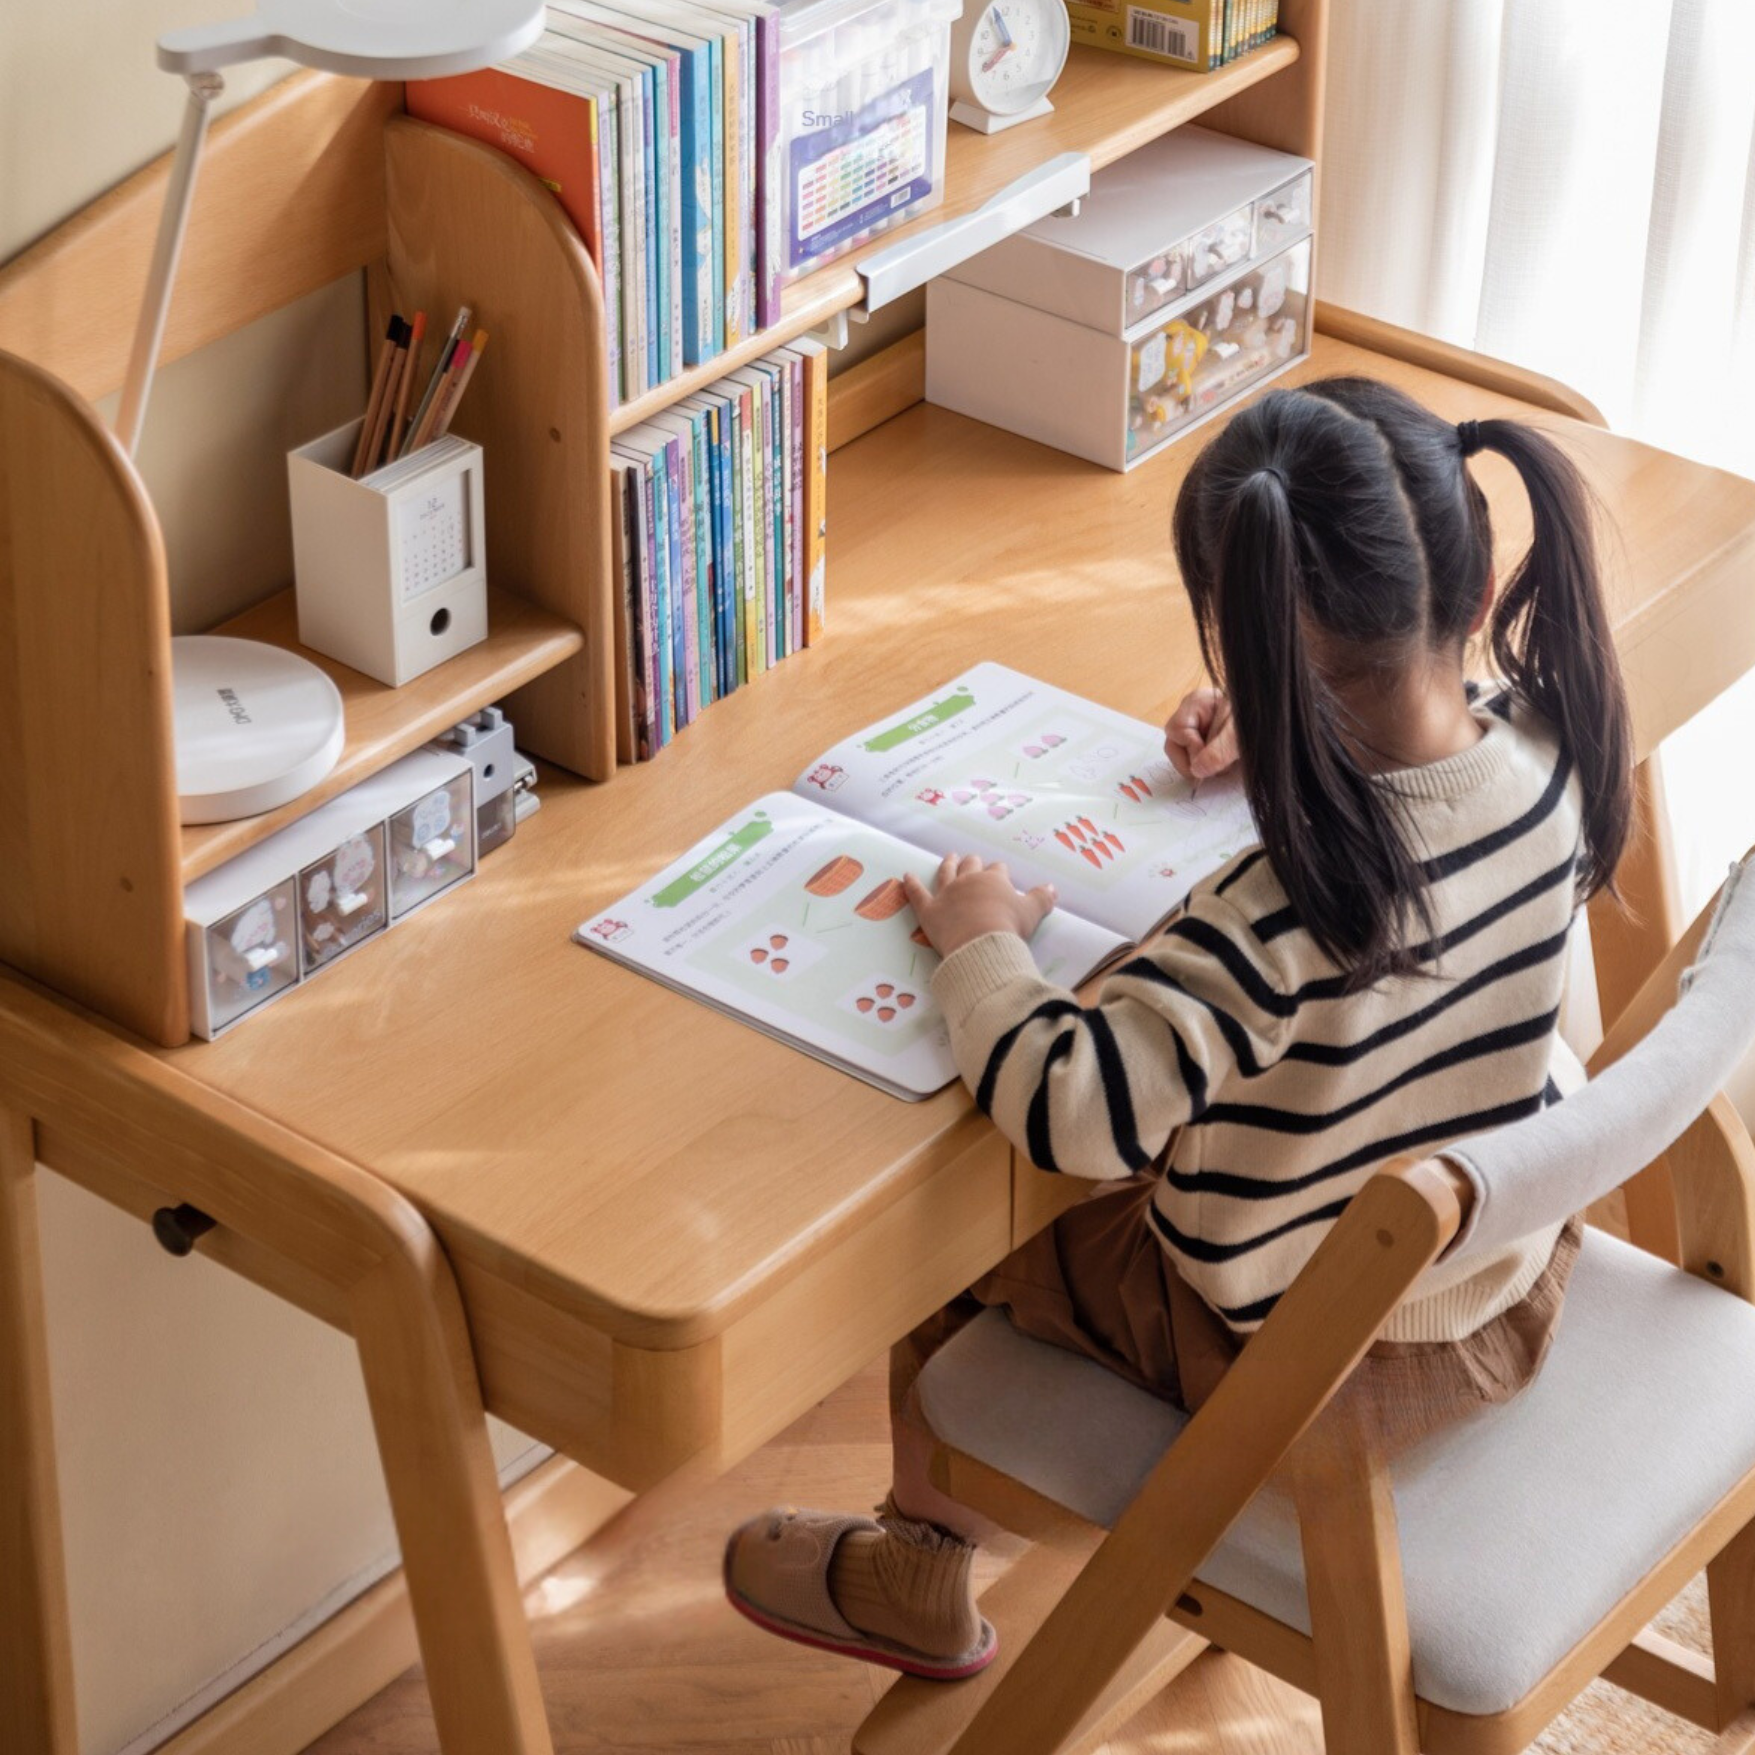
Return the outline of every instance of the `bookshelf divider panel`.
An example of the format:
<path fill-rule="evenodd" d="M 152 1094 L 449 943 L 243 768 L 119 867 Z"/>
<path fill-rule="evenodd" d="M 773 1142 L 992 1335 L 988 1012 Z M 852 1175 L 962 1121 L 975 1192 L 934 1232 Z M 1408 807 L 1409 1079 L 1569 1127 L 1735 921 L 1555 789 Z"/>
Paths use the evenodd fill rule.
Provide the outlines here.
<path fill-rule="evenodd" d="M 498 151 L 404 115 L 386 126 L 388 273 L 397 309 L 427 311 L 430 334 L 445 335 L 458 307 L 468 302 L 490 345 L 453 429 L 483 446 L 490 583 L 562 616 L 583 631 L 582 651 L 509 696 L 508 709 L 523 748 L 590 780 L 606 780 L 615 770 L 613 606 L 608 518 L 609 434 L 605 332 L 599 278 L 578 234 L 542 183 Z"/>
<path fill-rule="evenodd" d="M 0 353 L 0 750 L 0 842 L 0 960 L 165 1047 L 187 1040 L 188 1017 L 172 721 L 169 594 L 159 525 L 136 471 L 90 404 L 43 367 Z"/>

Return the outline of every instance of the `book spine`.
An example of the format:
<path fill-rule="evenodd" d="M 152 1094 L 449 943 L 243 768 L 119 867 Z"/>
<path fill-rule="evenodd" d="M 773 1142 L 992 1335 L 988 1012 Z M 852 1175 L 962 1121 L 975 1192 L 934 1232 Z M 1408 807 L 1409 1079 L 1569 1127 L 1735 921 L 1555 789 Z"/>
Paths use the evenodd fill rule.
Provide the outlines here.
<path fill-rule="evenodd" d="M 690 688 L 688 663 L 690 642 L 692 590 L 682 537 L 683 501 L 683 477 L 681 465 L 681 441 L 673 439 L 666 447 L 666 465 L 668 476 L 668 511 L 666 534 L 669 548 L 674 709 L 674 720 L 679 729 L 691 723 L 695 716 L 693 696 Z"/>
<path fill-rule="evenodd" d="M 682 287 L 682 362 L 685 367 L 700 365 L 715 356 L 712 281 L 713 252 L 710 78 L 706 51 L 683 51 L 678 58 L 680 92 L 678 122 L 681 163 Z"/>
<path fill-rule="evenodd" d="M 677 497 L 678 600 L 683 638 L 683 682 L 681 715 L 690 723 L 698 717 L 703 703 L 700 676 L 698 601 L 699 588 L 693 483 L 694 449 L 692 432 L 685 430 L 676 434 L 676 465 L 673 482 Z"/>
<path fill-rule="evenodd" d="M 804 364 L 807 388 L 808 413 L 805 529 L 807 573 L 805 639 L 806 646 L 817 644 L 823 636 L 826 589 L 826 489 L 828 356 L 824 346 L 805 337 Z"/>
<path fill-rule="evenodd" d="M 611 575 L 616 587 L 613 622 L 616 657 L 614 684 L 618 765 L 638 760 L 635 718 L 637 691 L 635 672 L 637 644 L 634 631 L 633 567 L 628 535 L 626 466 L 613 461 L 610 470 L 610 495 Z"/>
<path fill-rule="evenodd" d="M 769 654 L 776 664 L 786 655 L 786 373 L 769 366 L 769 483 Z"/>
<path fill-rule="evenodd" d="M 747 588 L 748 568 L 743 509 L 746 476 L 744 458 L 746 423 L 744 406 L 736 389 L 729 392 L 731 434 L 729 447 L 732 473 L 730 506 L 733 556 L 732 589 L 735 643 L 734 648 L 737 680 L 740 685 L 748 681 L 752 673 L 749 661 Z"/>
<path fill-rule="evenodd" d="M 793 634 L 794 575 L 792 561 L 794 531 L 791 505 L 794 482 L 792 432 L 796 406 L 793 395 L 789 364 L 782 358 L 772 362 L 775 375 L 776 503 L 776 535 L 777 569 L 775 601 L 777 630 L 776 657 L 788 657 L 795 648 Z"/>
<path fill-rule="evenodd" d="M 790 451 L 790 476 L 788 497 L 787 552 L 787 587 L 789 618 L 789 649 L 796 652 L 805 646 L 804 510 L 806 465 L 807 396 L 802 358 L 792 357 L 787 362 L 791 406 L 787 434 Z"/>
<path fill-rule="evenodd" d="M 743 82 L 740 103 L 743 209 L 743 239 L 741 249 L 741 308 L 746 334 L 753 335 L 758 326 L 757 271 L 760 247 L 759 151 L 758 108 L 759 68 L 757 20 L 743 19 L 740 27 L 743 46 Z"/>
<path fill-rule="evenodd" d="M 642 155 L 638 142 L 640 118 L 638 81 L 628 80 L 622 85 L 622 100 L 618 105 L 618 129 L 620 140 L 621 211 L 622 215 L 623 383 L 623 400 L 632 400 L 645 390 L 646 350 L 643 315 L 645 307 L 645 226 L 642 176 Z"/>
<path fill-rule="evenodd" d="M 684 368 L 683 332 L 685 293 L 682 265 L 685 247 L 683 216 L 683 158 L 681 148 L 682 99 L 679 57 L 672 56 L 670 85 L 669 235 L 671 288 L 669 367 L 666 378 L 676 375 Z"/>
<path fill-rule="evenodd" d="M 758 200 L 762 217 L 758 267 L 758 328 L 769 328 L 780 321 L 783 254 L 782 145 L 780 135 L 780 56 L 778 11 L 769 9 L 758 17 Z"/>
<path fill-rule="evenodd" d="M 630 628 L 632 639 L 634 728 L 637 761 L 650 760 L 656 745 L 653 721 L 655 695 L 651 685 L 652 643 L 652 598 L 644 544 L 642 494 L 638 469 L 626 475 L 627 546 L 632 574 Z"/>
<path fill-rule="evenodd" d="M 760 667 L 764 672 L 773 665 L 772 562 L 772 387 L 763 375 L 756 372 L 756 491 L 755 514 L 757 525 L 756 550 L 758 559 L 757 588 Z"/>
<path fill-rule="evenodd" d="M 654 457 L 642 462 L 643 542 L 651 621 L 651 657 L 648 668 L 652 697 L 653 740 L 655 747 L 663 748 L 671 739 L 673 729 L 670 708 L 670 659 L 666 551 L 662 529 L 664 506 L 661 468 Z"/>
<path fill-rule="evenodd" d="M 732 525 L 731 409 L 723 398 L 715 406 L 715 535 L 718 563 L 718 642 L 722 694 L 729 694 L 737 687 L 736 612 L 737 583 Z"/>
<path fill-rule="evenodd" d="M 668 254 L 662 245 L 666 232 L 665 197 L 668 185 L 664 167 L 664 128 L 661 118 L 665 89 L 658 69 L 648 69 L 641 74 L 646 96 L 643 119 L 645 138 L 645 186 L 644 235 L 647 253 L 647 301 L 644 320 L 647 328 L 648 388 L 662 382 L 668 355 L 665 324 L 668 284 L 667 272 Z"/>
<path fill-rule="evenodd" d="M 722 39 L 723 94 L 722 141 L 723 168 L 725 341 L 728 348 L 734 347 L 746 334 L 742 258 L 745 233 L 745 216 L 753 189 L 747 191 L 744 183 L 743 116 L 745 33 L 741 23 Z"/>
<path fill-rule="evenodd" d="M 604 233 L 601 268 L 601 293 L 606 325 L 607 379 L 609 404 L 613 407 L 621 401 L 624 345 L 623 306 L 621 292 L 621 223 L 619 197 L 619 107 L 612 93 L 604 109 L 594 104 L 599 134 L 600 201 Z"/>
<path fill-rule="evenodd" d="M 726 224 L 725 101 L 725 40 L 714 36 L 708 44 L 709 82 L 708 156 L 711 181 L 711 227 L 705 273 L 711 296 L 712 337 L 714 356 L 725 351 L 727 335 L 726 312 L 726 266 L 729 235 Z"/>
<path fill-rule="evenodd" d="M 710 438 L 706 416 L 697 412 L 692 419 L 695 432 L 692 490 L 694 506 L 694 538 L 697 582 L 695 610 L 698 631 L 700 700 L 703 707 L 718 699 L 713 608 L 713 569 L 711 507 L 708 480 L 711 468 Z"/>
<path fill-rule="evenodd" d="M 745 387 L 742 392 L 742 452 L 743 480 L 740 492 L 740 512 L 743 528 L 743 579 L 745 626 L 746 676 L 752 679 L 764 670 L 758 581 L 761 568 L 758 542 L 757 489 L 758 428 L 759 410 L 755 390 Z"/>

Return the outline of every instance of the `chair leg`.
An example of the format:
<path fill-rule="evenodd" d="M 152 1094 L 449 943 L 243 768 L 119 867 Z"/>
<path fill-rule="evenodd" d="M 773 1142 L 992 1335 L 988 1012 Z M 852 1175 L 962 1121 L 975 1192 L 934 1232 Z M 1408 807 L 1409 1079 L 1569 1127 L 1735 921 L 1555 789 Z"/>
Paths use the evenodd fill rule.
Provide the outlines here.
<path fill-rule="evenodd" d="M 1294 1458 L 1293 1473 L 1312 1627 L 1312 1645 L 1327 1755 L 1418 1755 L 1419 1741 L 1410 1644 L 1394 1508 L 1388 1476 L 1359 1434 L 1345 1430 L 1345 1414 L 1334 1409 Z"/>
<path fill-rule="evenodd" d="M 351 1294 L 354 1330 L 393 1512 L 440 1745 L 447 1755 L 553 1755 L 527 1623 L 522 1609 L 466 1323 L 448 1262 L 430 1231 L 410 1240 L 405 1258 L 383 1262 L 356 1285 Z"/>
<path fill-rule="evenodd" d="M 48 1381 L 36 1204 L 34 1127 L 28 1116 L 0 1107 L 0 1748 L 44 1755 L 77 1755 L 72 1662 Z"/>
<path fill-rule="evenodd" d="M 1755 1704 L 1755 1521 L 1743 1528 L 1707 1566 L 1711 1634 L 1720 1727 L 1727 1726 Z"/>

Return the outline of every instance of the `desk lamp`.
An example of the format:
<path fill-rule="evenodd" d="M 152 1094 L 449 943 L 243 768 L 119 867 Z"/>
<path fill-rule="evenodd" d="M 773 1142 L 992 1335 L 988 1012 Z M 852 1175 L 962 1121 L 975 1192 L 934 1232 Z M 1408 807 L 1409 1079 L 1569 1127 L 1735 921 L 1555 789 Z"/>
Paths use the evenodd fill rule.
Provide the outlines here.
<path fill-rule="evenodd" d="M 220 69 L 274 55 L 340 75 L 392 81 L 453 75 L 495 64 L 531 45 L 543 30 L 542 0 L 259 0 L 255 12 L 246 17 L 174 31 L 158 39 L 158 66 L 185 77 L 189 93 L 120 402 L 116 434 L 132 458 L 136 450 L 159 351 L 212 103 L 224 88 Z M 272 809 L 316 785 L 338 762 L 345 740 L 341 697 L 325 673 L 302 658 L 265 643 L 195 635 L 172 641 L 179 806 L 183 823 L 219 822 Z"/>

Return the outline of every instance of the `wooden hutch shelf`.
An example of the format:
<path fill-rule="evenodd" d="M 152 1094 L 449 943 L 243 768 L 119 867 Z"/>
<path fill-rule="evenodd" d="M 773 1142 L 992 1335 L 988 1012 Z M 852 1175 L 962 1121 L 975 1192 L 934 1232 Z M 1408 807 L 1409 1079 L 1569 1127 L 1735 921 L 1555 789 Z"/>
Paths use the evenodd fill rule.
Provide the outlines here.
<path fill-rule="evenodd" d="M 294 593 L 290 588 L 212 631 L 280 646 L 316 664 L 336 683 L 344 702 L 347 741 L 339 764 L 317 787 L 275 810 L 230 822 L 181 828 L 183 882 L 209 871 L 372 774 L 460 720 L 575 655 L 585 643 L 579 628 L 505 591 L 489 588 L 489 632 L 485 640 L 400 688 L 388 687 L 298 642 Z"/>
<path fill-rule="evenodd" d="M 1094 172 L 1175 127 L 1196 118 L 1299 60 L 1300 48 L 1292 37 L 1281 35 L 1215 73 L 1197 74 L 1076 45 L 1053 92 L 1053 114 L 1020 129 L 988 137 L 954 124 L 948 130 L 945 202 L 920 218 L 883 235 L 869 247 L 872 253 L 975 209 L 1033 167 L 1068 151 L 1087 154 Z M 703 365 L 684 372 L 610 413 L 611 433 L 627 432 L 681 398 L 858 304 L 865 294 L 854 254 L 827 265 L 785 289 L 781 321 Z"/>
<path fill-rule="evenodd" d="M 170 595 L 158 522 L 135 471 L 98 418 L 92 401 L 115 387 L 168 176 L 168 154 L 0 270 L 0 350 L 0 428 L 12 477 L 45 482 L 43 492 L 19 492 L 10 549 L 0 557 L 0 626 L 17 628 L 15 662 L 35 705 L 0 717 L 22 751 L 19 772 L 58 778 L 24 794 L 11 815 L 37 863 L 0 884 L 0 959 L 167 1047 L 187 1039 L 182 887 L 490 700 L 505 700 L 522 749 L 588 781 L 608 781 L 617 769 L 615 602 L 609 539 L 610 440 L 692 391 L 862 302 L 863 286 L 852 258 L 831 264 L 786 289 L 780 323 L 624 408 L 610 409 L 601 285 L 579 236 L 548 189 L 503 153 L 402 114 L 398 87 L 300 74 L 214 125 L 164 357 L 176 359 L 352 269 L 365 269 L 369 333 L 381 333 L 389 308 L 448 312 L 467 302 L 494 337 L 494 355 L 456 426 L 492 458 L 485 522 L 496 582 L 488 641 L 399 691 L 319 659 L 344 692 L 349 740 L 341 764 L 322 786 L 282 809 L 244 822 L 185 830 L 177 823 L 170 704 Z M 1083 152 L 1098 169 L 1190 119 L 1287 151 L 1319 156 L 1323 0 L 1282 0 L 1282 36 L 1204 76 L 1085 48 L 1073 49 L 1048 116 L 996 138 L 950 129 L 944 203 L 885 242 L 975 209 L 1030 168 L 1065 152 Z M 226 624 L 226 632 L 297 646 L 290 591 Z M 70 820 L 62 777 L 112 802 Z"/>

